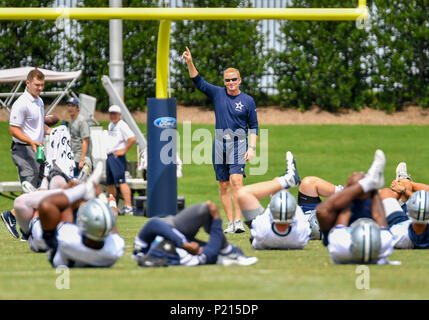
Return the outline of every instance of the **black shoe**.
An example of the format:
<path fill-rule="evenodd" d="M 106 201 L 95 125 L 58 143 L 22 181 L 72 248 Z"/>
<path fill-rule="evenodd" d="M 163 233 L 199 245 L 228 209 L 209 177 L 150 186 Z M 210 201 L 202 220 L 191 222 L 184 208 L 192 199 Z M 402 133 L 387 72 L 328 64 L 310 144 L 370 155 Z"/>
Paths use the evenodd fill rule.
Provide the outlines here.
<path fill-rule="evenodd" d="M 14 216 L 12 215 L 11 211 L 7 211 L 3 213 L 2 212 L 1 217 L 11 235 L 17 239 L 21 238 L 20 237 L 18 232 L 16 228 L 16 220 Z"/>
<path fill-rule="evenodd" d="M 30 235 L 30 233 L 24 233 L 22 229 L 20 227 L 20 231 L 22 235 L 20 241 L 28 241 L 28 239 Z"/>

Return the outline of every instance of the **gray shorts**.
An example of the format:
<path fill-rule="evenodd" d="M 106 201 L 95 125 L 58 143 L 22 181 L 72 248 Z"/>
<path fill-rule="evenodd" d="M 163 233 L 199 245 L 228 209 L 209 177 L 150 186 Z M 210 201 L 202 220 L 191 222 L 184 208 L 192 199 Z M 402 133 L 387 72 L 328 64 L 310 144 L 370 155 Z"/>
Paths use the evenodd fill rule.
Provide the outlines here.
<path fill-rule="evenodd" d="M 30 145 L 13 142 L 12 141 L 11 150 L 12 159 L 15 164 L 17 168 L 20 182 L 29 181 L 34 187 L 38 188 L 43 178 L 44 170 L 44 163 L 41 164 L 36 161 L 36 155 L 33 151 Z"/>
<path fill-rule="evenodd" d="M 212 218 L 208 210 L 208 207 L 206 203 L 198 203 L 182 210 L 177 215 L 173 216 L 169 216 L 165 217 L 164 221 L 184 234 L 188 240 L 202 242 L 194 238 L 202 227 L 209 235 L 212 221 Z M 225 248 L 228 244 L 227 239 L 223 236 L 222 248 Z"/>

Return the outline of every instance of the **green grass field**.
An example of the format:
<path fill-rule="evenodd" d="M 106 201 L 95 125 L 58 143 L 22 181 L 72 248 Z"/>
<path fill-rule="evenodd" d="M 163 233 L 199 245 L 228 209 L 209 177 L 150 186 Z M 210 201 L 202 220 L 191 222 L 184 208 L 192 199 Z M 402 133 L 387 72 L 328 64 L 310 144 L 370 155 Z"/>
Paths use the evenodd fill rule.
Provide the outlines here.
<path fill-rule="evenodd" d="M 194 300 L 203 299 L 227 300 L 304 299 L 429 299 L 429 280 L 426 275 L 429 269 L 429 250 L 396 250 L 390 259 L 402 261 L 401 266 L 370 266 L 370 290 L 357 289 L 356 282 L 359 275 L 356 271 L 356 265 L 335 265 L 331 262 L 326 248 L 318 241 L 311 241 L 303 251 L 253 251 L 248 240 L 250 233 L 227 235 L 228 240 L 242 247 L 246 255 L 255 255 L 260 259 L 257 264 L 247 267 L 234 266 L 226 267 L 216 265 L 193 267 L 172 267 L 157 269 L 139 269 L 131 258 L 132 245 L 135 235 L 148 218 L 121 215 L 118 219 L 118 228 L 127 245 L 125 255 L 110 269 L 70 269 L 70 289 L 57 290 L 56 283 L 60 274 L 47 263 L 45 254 L 37 254 L 30 251 L 26 242 L 20 242 L 11 237 L 4 225 L 0 222 L 0 299 L 153 299 L 157 300 L 178 299 Z M 293 126 L 261 126 L 261 129 L 268 129 L 268 170 L 264 176 L 247 175 L 245 184 L 267 180 L 283 173 L 285 169 L 285 151 L 290 150 L 294 153 L 301 178 L 310 175 L 317 175 L 337 184 L 343 184 L 351 171 L 366 171 L 371 163 L 376 149 L 380 148 L 385 152 L 387 159 L 385 173 L 386 187 L 394 179 L 396 165 L 401 161 L 406 161 L 414 181 L 429 182 L 429 146 L 427 142 L 428 128 L 423 126 L 390 126 L 298 125 Z M 209 199 L 219 204 L 217 185 L 211 165 L 188 164 L 183 166 L 183 178 L 178 180 L 178 194 L 186 197 L 186 206 Z M 8 124 L 3 122 L 0 126 L 0 177 L 1 181 L 17 181 L 17 172 L 10 156 L 10 137 L 7 132 Z M 12 208 L 13 200 L 2 196 L 0 202 L 0 211 Z M 205 128 L 215 131 L 212 125 L 192 125 L 192 129 Z M 128 156 L 129 160 L 135 160 L 133 149 Z M 196 147 L 200 142 L 194 141 L 191 148 Z M 206 240 L 206 235 L 202 232 L 199 237 Z M 297 196 L 297 188 L 291 192 Z M 145 126 L 141 125 L 142 131 L 145 132 Z M 251 166 L 247 165 L 247 174 Z M 269 200 L 263 200 L 264 206 Z"/>

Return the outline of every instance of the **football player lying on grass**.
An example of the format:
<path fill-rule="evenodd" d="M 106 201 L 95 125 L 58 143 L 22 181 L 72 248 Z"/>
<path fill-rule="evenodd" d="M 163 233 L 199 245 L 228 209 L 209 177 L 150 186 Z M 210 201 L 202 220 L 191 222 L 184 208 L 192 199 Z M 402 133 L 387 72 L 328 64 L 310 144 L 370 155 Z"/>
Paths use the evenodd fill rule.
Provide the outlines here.
<path fill-rule="evenodd" d="M 77 181 L 71 179 L 67 184 L 67 182 L 63 175 L 57 175 L 53 171 L 53 175 L 48 177 L 49 181 L 49 190 L 41 190 L 23 194 L 14 200 L 14 209 L 16 218 L 19 224 L 22 235 L 22 240 L 27 240 L 31 250 L 35 252 L 46 252 L 48 248 L 42 237 L 42 228 L 40 222 L 38 211 L 38 206 L 44 198 L 52 194 L 61 193 L 63 189 L 71 187 L 77 184 Z"/>
<path fill-rule="evenodd" d="M 70 267 L 110 267 L 123 255 L 125 247 L 124 239 L 117 233 L 116 223 L 117 213 L 115 202 L 110 208 L 107 203 L 107 199 L 103 199 L 98 183 L 102 173 L 102 165 L 99 161 L 93 173 L 84 184 L 80 184 L 76 186 L 48 196 L 41 201 L 38 208 L 40 221 L 43 232 L 42 236 L 48 248 L 48 261 L 55 267 L 62 265 Z M 75 223 L 73 207 L 77 202 L 79 206 Z M 113 198 L 109 200 L 114 202 Z M 87 200 L 87 202 L 80 201 Z"/>
<path fill-rule="evenodd" d="M 414 192 L 405 203 L 406 205 L 401 206 L 397 198 L 397 193 L 387 188 L 386 188 L 379 191 L 382 199 L 390 231 L 393 235 L 395 248 L 402 249 L 429 249 L 429 229 L 427 225 L 429 221 L 429 193 L 424 190 Z M 407 210 L 403 211 L 406 206 Z"/>
<path fill-rule="evenodd" d="M 228 243 L 224 235 L 222 228 L 222 220 L 220 216 L 218 206 L 210 201 L 203 203 L 199 203 L 185 209 L 174 216 L 168 216 L 164 219 L 156 217 L 148 221 L 142 228 L 136 237 L 134 242 L 133 259 L 142 267 L 155 267 L 175 265 L 193 266 L 206 264 L 237 265 L 250 265 L 256 263 L 258 259 L 255 257 L 249 257 L 245 256 L 239 247 Z M 207 243 L 195 238 L 201 227 L 209 234 L 209 240 Z"/>
<path fill-rule="evenodd" d="M 422 183 L 412 181 L 410 176 L 407 171 L 407 166 L 405 162 L 400 162 L 396 169 L 396 179 L 391 182 L 390 188 L 390 192 L 386 191 L 389 197 L 397 199 L 403 211 L 407 214 L 407 201 L 414 192 L 422 190 L 429 192 L 429 185 Z"/>
<path fill-rule="evenodd" d="M 288 151 L 286 154 L 287 165 L 287 169 L 285 174 L 272 180 L 266 181 L 245 186 L 238 191 L 238 200 L 246 225 L 250 227 L 252 249 L 301 249 L 305 247 L 310 239 L 311 229 L 307 218 L 291 193 L 287 191 L 288 188 L 298 186 L 300 182 L 295 160 L 292 153 Z M 262 206 L 259 200 L 273 194 L 267 210 Z"/>
<path fill-rule="evenodd" d="M 382 201 L 378 193 L 378 189 L 384 186 L 384 179 L 385 155 L 381 150 L 377 150 L 372 164 L 367 173 L 359 172 L 351 173 L 343 190 L 328 197 L 315 208 L 321 231 L 326 235 L 326 242 L 331 259 L 335 263 L 345 263 L 384 264 L 389 263 L 388 256 L 392 254 L 394 249 L 393 242 L 393 236 L 389 230 Z"/>
<path fill-rule="evenodd" d="M 252 248 L 257 249 L 303 249 L 307 244 L 309 239 L 320 240 L 321 235 L 314 209 L 321 201 L 320 196 L 326 197 L 342 190 L 343 186 L 337 186 L 316 176 L 308 176 L 301 181 L 297 170 L 295 158 L 289 150 L 286 154 L 287 169 L 284 175 L 270 180 L 245 186 L 239 190 L 238 199 L 246 225 L 250 227 Z M 299 185 L 298 205 L 293 195 L 286 190 Z M 266 210 L 261 204 L 259 200 L 274 194 Z"/>

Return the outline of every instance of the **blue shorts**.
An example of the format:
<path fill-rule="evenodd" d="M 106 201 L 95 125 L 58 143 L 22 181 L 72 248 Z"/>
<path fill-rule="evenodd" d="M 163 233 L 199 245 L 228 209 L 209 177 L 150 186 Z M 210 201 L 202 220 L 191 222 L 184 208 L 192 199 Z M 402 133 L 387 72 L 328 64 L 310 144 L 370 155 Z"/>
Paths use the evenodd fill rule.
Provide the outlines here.
<path fill-rule="evenodd" d="M 298 204 L 301 208 L 302 209 L 304 214 L 307 215 L 311 214 L 316 208 L 319 203 L 298 203 Z"/>
<path fill-rule="evenodd" d="M 226 141 L 218 139 L 214 139 L 212 157 L 213 165 L 217 181 L 229 181 L 230 175 L 235 174 L 240 174 L 246 177 L 244 169 L 245 167 L 245 154 L 247 150 L 247 139 L 236 139 L 232 141 Z"/>
<path fill-rule="evenodd" d="M 127 164 L 126 157 L 125 155 L 121 156 L 118 157 L 113 154 L 109 154 L 106 161 L 106 184 L 109 185 L 114 185 L 118 186 L 120 184 L 126 183 L 125 177 L 126 165 Z"/>

